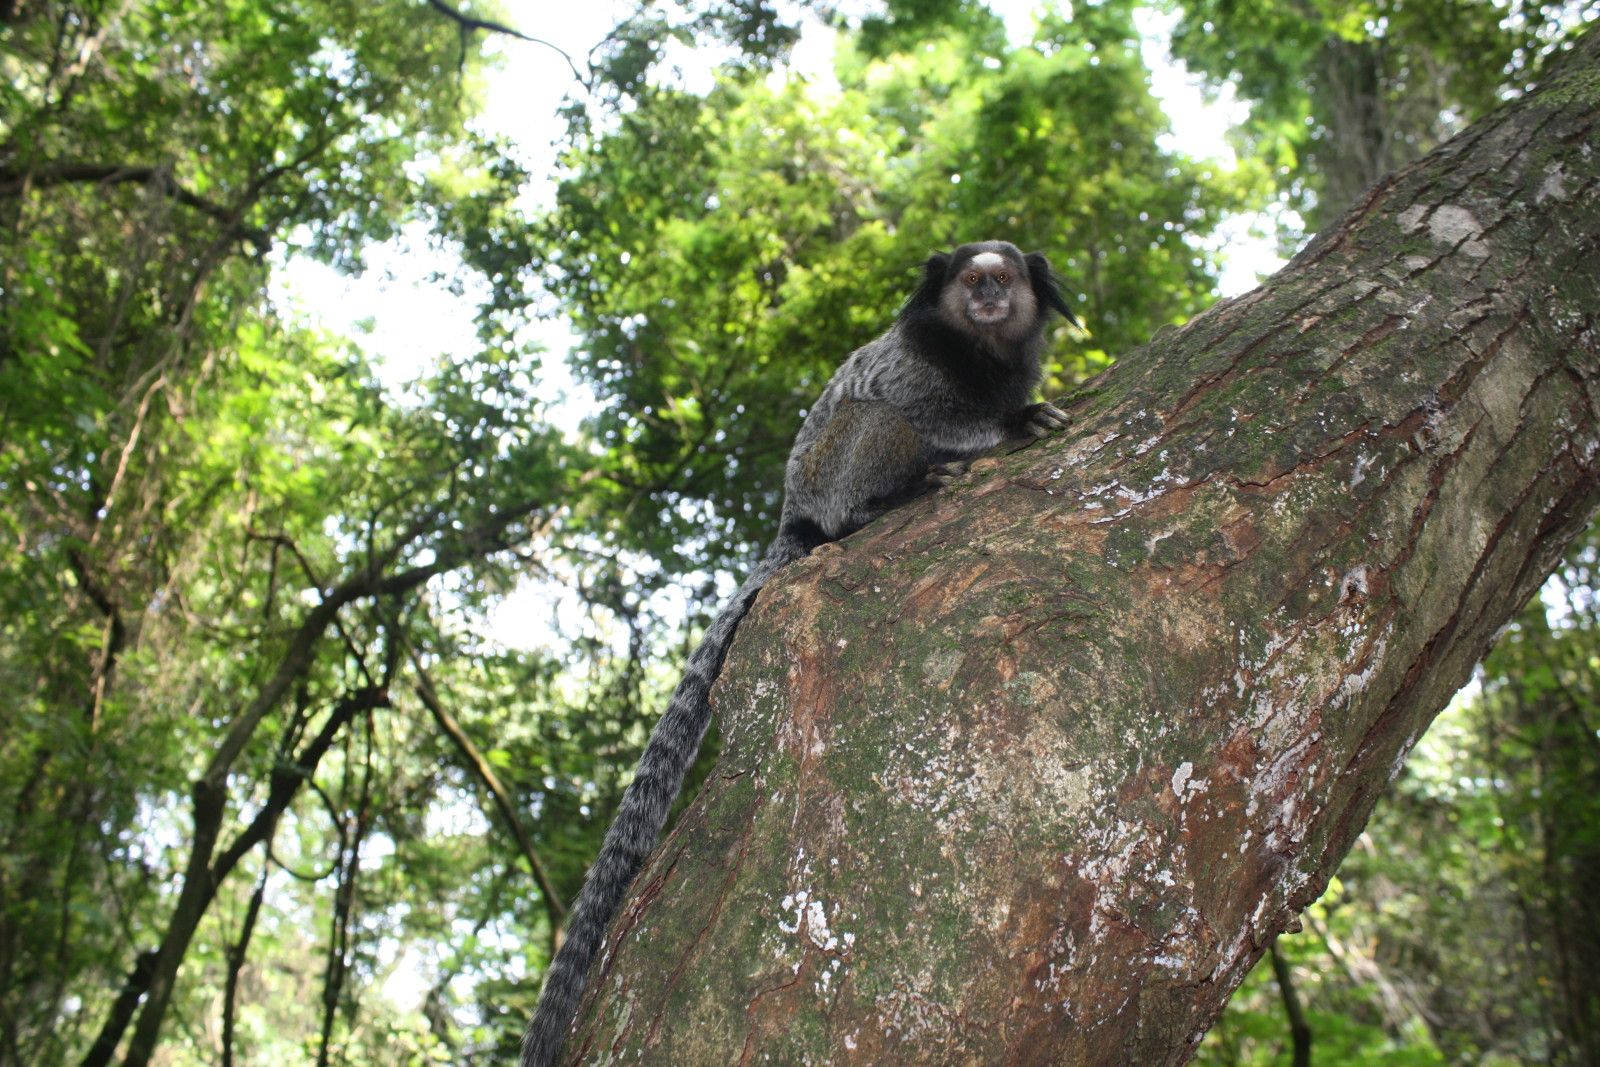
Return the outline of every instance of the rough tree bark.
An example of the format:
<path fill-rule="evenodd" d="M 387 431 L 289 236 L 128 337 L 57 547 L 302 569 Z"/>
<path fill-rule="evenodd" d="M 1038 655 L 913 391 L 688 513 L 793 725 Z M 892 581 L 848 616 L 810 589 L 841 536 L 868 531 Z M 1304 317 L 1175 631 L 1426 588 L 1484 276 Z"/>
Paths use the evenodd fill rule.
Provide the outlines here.
<path fill-rule="evenodd" d="M 824 548 L 771 584 L 744 625 L 715 695 L 726 747 L 708 785 L 640 877 L 594 976 L 568 1060 L 673 1064 L 932 1063 L 1166 1064 L 1183 1062 L 1266 945 L 1321 891 L 1410 747 L 1514 611 L 1533 593 L 1600 499 L 1600 34 L 1590 33 L 1551 83 L 1384 182 L 1270 282 L 1130 354 L 1074 401 L 1075 429 L 1020 454 L 981 461 L 967 484 L 904 508 L 840 545 Z"/>

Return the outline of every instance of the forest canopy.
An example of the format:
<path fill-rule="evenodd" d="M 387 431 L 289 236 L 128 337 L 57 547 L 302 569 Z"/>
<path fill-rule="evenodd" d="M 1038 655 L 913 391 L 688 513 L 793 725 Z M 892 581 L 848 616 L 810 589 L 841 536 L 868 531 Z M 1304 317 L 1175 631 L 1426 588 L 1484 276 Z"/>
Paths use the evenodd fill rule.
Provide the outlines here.
<path fill-rule="evenodd" d="M 929 251 L 993 236 L 1048 254 L 1085 329 L 1056 333 L 1045 392 L 1056 396 L 1217 301 L 1225 263 L 1252 228 L 1287 252 L 1336 219 L 1371 184 L 1527 89 L 1600 15 L 1596 2 L 1193 0 L 1044 5 L 1035 16 L 959 0 L 775 7 L 749 0 L 617 8 L 589 39 L 570 40 L 546 9 L 513 4 L 0 1 L 0 687 L 0 1064 L 508 1062 L 562 921 L 694 634 L 774 530 L 787 443 L 834 365 L 889 322 Z M 1245 983 L 1197 1055 L 1206 1064 L 1281 1063 L 1311 1035 L 1320 1060 L 1343 1063 L 1590 1063 L 1600 1054 L 1600 534 L 1588 533 L 1419 745 L 1326 894 Z M 294 293 L 409 259 L 460 312 L 460 341 L 405 378 L 381 352 L 385 323 L 318 319 Z M 1205 154 L 1185 151 L 1157 84 L 1185 69 L 1238 120 Z M 510 75 L 538 68 L 548 93 L 509 105 L 538 119 L 504 122 Z"/>

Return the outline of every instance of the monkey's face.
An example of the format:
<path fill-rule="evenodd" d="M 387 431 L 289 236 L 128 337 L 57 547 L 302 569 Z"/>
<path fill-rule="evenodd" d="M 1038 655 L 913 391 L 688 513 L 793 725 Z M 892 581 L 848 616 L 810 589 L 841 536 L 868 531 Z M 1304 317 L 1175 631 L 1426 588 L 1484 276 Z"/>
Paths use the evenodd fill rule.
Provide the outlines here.
<path fill-rule="evenodd" d="M 980 245 L 963 246 L 952 256 L 941 301 L 941 310 L 948 321 L 969 331 L 1009 339 L 1019 338 L 1033 327 L 1039 311 L 1027 268 L 1019 251 L 1005 242 L 986 242 Z"/>

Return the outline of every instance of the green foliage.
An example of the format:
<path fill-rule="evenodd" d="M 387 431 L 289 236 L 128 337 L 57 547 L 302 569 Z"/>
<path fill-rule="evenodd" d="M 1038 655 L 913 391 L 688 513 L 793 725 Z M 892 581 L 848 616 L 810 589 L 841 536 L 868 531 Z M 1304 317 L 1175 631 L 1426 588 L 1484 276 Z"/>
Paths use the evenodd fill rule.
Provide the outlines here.
<path fill-rule="evenodd" d="M 1128 6 L 1043 24 L 1033 45 L 1015 50 L 982 7 L 897 13 L 895 32 L 843 38 L 837 92 L 763 77 L 796 34 L 762 3 L 637 10 L 594 52 L 555 208 L 530 224 L 515 203 L 529 177 L 510 146 L 468 128 L 481 75 L 473 37 L 411 4 L 187 5 L 147 0 L 127 7 L 25 5 L 4 29 L 0 220 L 15 240 L 0 263 L 0 486 L 4 486 L 0 674 L 15 696 L 0 717 L 7 863 L 0 867 L 0 1063 L 77 1060 L 101 1036 L 141 1063 L 159 1039 L 171 1062 L 212 1062 L 223 1043 L 250 1063 L 320 1056 L 425 1062 L 504 1056 L 527 1010 L 556 920 L 463 746 L 508 787 L 557 899 L 570 899 L 675 669 L 657 593 L 689 580 L 691 602 L 715 599 L 713 576 L 769 531 L 783 452 L 805 404 L 846 351 L 882 330 L 930 248 L 998 234 L 1051 253 L 1095 334 L 1063 336 L 1057 387 L 1208 301 L 1212 264 L 1191 242 L 1249 195 L 1246 185 L 1156 148 L 1165 122 L 1148 96 Z M 355 271 L 366 247 L 420 224 L 484 283 L 477 354 L 444 361 L 400 403 L 348 343 L 275 318 L 263 295 L 278 256 L 310 255 Z M 521 318 L 552 298 L 583 335 L 574 367 L 602 402 L 583 436 L 567 441 L 545 423 L 537 356 L 519 340 Z M 477 639 L 485 616 L 529 568 L 550 587 L 571 586 L 580 613 L 518 655 Z M 657 84 L 667 41 L 731 44 L 730 63 L 706 98 Z M 185 962 L 173 989 L 118 1020 L 110 997 L 147 988 L 133 960 L 161 944 Z M 395 976 L 421 969 L 435 978 L 415 1013 L 381 994 Z M 418 690 L 426 682 L 461 710 L 460 738 L 447 742 Z M 327 729 L 332 740 L 316 766 L 283 773 Z M 229 1030 L 194 1029 L 223 996 Z M 217 896 L 192 909 L 184 888 L 215 883 Z"/>
<path fill-rule="evenodd" d="M 1450 0 L 1168 0 L 1180 14 L 1172 39 L 1173 54 L 1216 85 L 1230 84 L 1251 106 L 1250 118 L 1239 133 L 1244 152 L 1269 164 L 1290 205 L 1303 213 L 1313 231 L 1333 221 L 1381 176 L 1427 151 L 1493 107 L 1499 100 L 1532 84 L 1559 43 L 1600 12 L 1595 3 L 1545 3 L 1517 0 L 1504 4 Z"/>
<path fill-rule="evenodd" d="M 840 51 L 837 92 L 791 79 L 780 84 L 730 71 L 705 98 L 672 89 L 650 92 L 603 133 L 580 131 L 535 261 L 545 285 L 583 338 L 574 363 L 603 405 L 592 424 L 610 489 L 603 511 L 624 516 L 624 541 L 679 570 L 698 565 L 724 566 L 771 533 L 779 498 L 782 458 L 808 402 L 845 354 L 886 328 L 930 250 L 997 236 L 1049 254 L 1091 335 L 1060 332 L 1054 390 L 1080 380 L 1166 323 L 1183 321 L 1211 300 L 1214 262 L 1196 246 L 1226 212 L 1250 203 L 1251 182 L 1160 149 L 1166 120 L 1148 92 L 1129 5 L 1114 3 L 1086 9 L 1073 21 L 1049 15 L 1028 45 L 1010 48 L 999 20 L 979 7 L 960 6 L 951 23 L 883 29 L 874 21 Z"/>
<path fill-rule="evenodd" d="M 476 190 L 458 209 L 503 221 L 516 186 L 490 146 L 464 132 L 478 67 L 453 28 L 407 4 L 25 5 L 3 30 L 6 107 L 0 123 L 0 222 L 9 236 L 0 263 L 0 510 L 0 677 L 11 695 L 0 714 L 0 836 L 0 1063 L 51 1064 L 83 1057 L 136 959 L 165 937 L 187 960 L 162 1034 L 174 1042 L 166 1063 L 216 1061 L 216 1002 L 262 860 L 256 848 L 185 942 L 175 896 L 192 856 L 220 863 L 226 853 L 192 839 L 201 809 L 188 796 L 234 730 L 242 747 L 224 764 L 223 848 L 261 811 L 282 768 L 353 685 L 387 685 L 385 710 L 354 722 L 273 830 L 265 906 L 244 969 L 234 1047 L 251 1062 L 278 1062 L 295 1046 L 319 1049 L 320 1006 L 299 990 L 341 970 L 375 982 L 378 950 L 473 915 L 475 885 L 510 862 L 482 832 L 448 865 L 430 859 L 436 891 L 423 909 L 397 873 L 433 811 L 477 809 L 475 789 L 438 750 L 433 724 L 394 674 L 401 657 L 415 655 L 470 692 L 476 675 L 460 620 L 510 584 L 515 546 L 573 490 L 575 452 L 542 422 L 534 354 L 495 335 L 483 356 L 443 363 L 410 404 L 398 405 L 346 343 L 279 320 L 265 303 L 266 247 L 356 267 L 366 243 L 389 238 L 452 184 Z M 362 842 L 390 854 L 364 891 L 376 936 L 329 954 L 335 863 Z M 502 689 L 477 729 L 509 716 L 530 723 L 560 707 L 543 657 L 485 660 Z M 328 983 L 341 1026 L 353 1033 L 354 978 Z M 494 968 L 520 972 L 530 957 L 518 940 L 498 941 Z M 549 766 L 537 734 L 516 740 L 521 768 Z M 249 710 L 281 677 L 289 682 L 257 722 Z M 430 763 L 412 757 L 413 739 L 435 742 Z M 525 772 L 513 781 L 533 796 L 541 776 Z M 311 625 L 324 606 L 336 606 L 333 625 Z M 515 1027 L 491 1025 L 484 1034 L 503 1041 Z"/>
<path fill-rule="evenodd" d="M 1386 1029 L 1375 1017 L 1371 1006 L 1380 994 L 1371 985 L 1347 980 L 1314 936 L 1280 936 L 1277 943 L 1292 967 L 1299 996 L 1321 1006 L 1306 1010 L 1306 1020 L 1313 1037 L 1311 1062 L 1368 1067 L 1437 1067 L 1448 1062 L 1437 1050 L 1422 1027 L 1410 1027 L 1398 1034 Z M 1289 1065 L 1292 1061 L 1292 1044 L 1281 996 L 1270 966 L 1265 960 L 1249 974 L 1219 1022 L 1210 1030 L 1192 1062 L 1210 1067 Z"/>
<path fill-rule="evenodd" d="M 1496 24 L 1479 4 L 1361 9 L 1187 6 L 1179 51 L 1260 101 L 1249 133 L 1261 153 L 1233 172 L 1166 151 L 1128 0 L 1047 13 L 1020 47 L 988 8 L 961 0 L 897 0 L 853 27 L 840 20 L 833 85 L 773 72 L 798 32 L 761 0 L 637 7 L 596 48 L 564 112 L 570 123 L 554 204 L 529 217 L 518 148 L 478 129 L 482 38 L 422 3 L 85 2 L 0 4 L 0 688 L 0 1065 L 95 1062 L 94 1041 L 109 1034 L 125 1062 L 246 1062 L 503 1063 L 530 1008 L 563 900 L 572 899 L 687 645 L 686 626 L 773 526 L 784 453 L 809 401 L 845 353 L 885 329 L 929 251 L 995 235 L 1050 254 L 1089 333 L 1058 331 L 1049 391 L 1058 393 L 1211 301 L 1216 262 L 1201 245 L 1226 215 L 1261 204 L 1272 177 L 1304 192 L 1327 180 L 1316 65 L 1329 40 L 1380 53 L 1391 117 L 1417 96 L 1432 125 L 1393 127 L 1414 146 L 1533 74 L 1553 29 L 1539 8 Z M 1430 1063 L 1496 1055 L 1559 1061 L 1560 1040 L 1594 1033 L 1592 872 L 1595 852 L 1593 553 L 1569 564 L 1566 613 L 1529 614 L 1489 664 L 1482 701 L 1447 722 L 1449 744 L 1417 761 L 1305 935 L 1285 944 L 1306 988 L 1319 1056 L 1335 1062 Z M 265 296 L 271 273 L 307 256 L 356 272 L 373 244 L 416 236 L 461 261 L 443 284 L 482 293 L 475 351 L 442 358 L 402 399 L 352 343 L 280 316 Z M 1282 1059 L 1286 1040 L 1270 975 L 1253 976 L 1201 1056 L 1229 1063 Z M 553 427 L 544 365 L 521 327 L 534 312 L 564 318 L 578 334 L 570 365 L 597 403 L 578 435 Z M 725 49 L 728 60 L 704 96 L 676 87 L 660 68 L 672 44 Z M 509 650 L 484 636 L 510 594 L 546 603 L 551 619 Z M 151 988 L 139 961 L 164 943 L 182 963 L 169 996 Z M 1447 70 L 1442 97 L 1415 93 L 1428 70 Z M 517 828 L 490 799 L 498 784 L 511 797 Z M 128 992 L 143 999 L 120 1023 L 112 1003 Z M 523 841 L 555 891 L 538 888 Z M 198 909 L 184 893 L 215 886 Z"/>

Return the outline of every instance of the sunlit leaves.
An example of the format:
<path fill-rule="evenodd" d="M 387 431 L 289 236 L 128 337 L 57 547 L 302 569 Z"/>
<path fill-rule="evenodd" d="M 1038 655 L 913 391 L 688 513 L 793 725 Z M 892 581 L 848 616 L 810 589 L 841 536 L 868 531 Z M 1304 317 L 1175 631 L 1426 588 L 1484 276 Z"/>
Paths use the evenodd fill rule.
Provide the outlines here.
<path fill-rule="evenodd" d="M 224 843 L 259 813 L 284 760 L 351 687 L 367 685 L 413 653 L 431 656 L 446 692 L 470 685 L 471 661 L 444 655 L 467 635 L 455 617 L 505 589 L 519 565 L 508 553 L 571 489 L 566 449 L 542 421 L 532 354 L 494 333 L 491 352 L 446 363 L 401 404 L 346 342 L 278 319 L 266 304 L 263 245 L 308 249 L 346 267 L 433 202 L 457 204 L 476 232 L 505 232 L 520 172 L 464 130 L 476 65 L 451 27 L 412 4 L 196 5 L 152 2 L 129 5 L 25 5 L 26 17 L 5 27 L 5 149 L 0 154 L 0 221 L 11 240 L 0 260 L 0 530 L 0 684 L 6 685 L 0 826 L 8 859 L 0 877 L 0 993 L 7 1005 L 2 1060 L 74 1062 L 93 1039 L 132 963 L 167 931 L 193 841 L 190 787 L 270 678 L 292 670 L 292 686 L 230 765 Z M 271 894 L 250 959 L 320 982 L 335 854 L 366 804 L 372 866 L 402 849 L 408 814 L 477 803 L 471 789 L 439 771 L 440 753 L 415 763 L 433 727 L 405 721 L 417 708 L 397 683 L 384 713 L 352 724 L 286 815 L 277 860 L 251 854 L 188 949 L 176 1014 L 211 1016 L 252 877 L 266 864 Z M 289 638 L 340 584 L 440 562 L 453 560 L 438 580 L 356 599 L 298 661 Z M 241 1026 L 241 1056 L 314 1042 L 319 1008 L 294 992 Z M 540 696 L 550 665 L 532 654 L 493 664 L 508 688 L 482 716 L 512 717 Z M 215 1034 L 191 1034 L 167 1021 L 172 1062 L 216 1062 Z M 372 930 L 403 939 L 399 897 L 370 890 Z M 513 733 L 519 767 L 549 765 L 533 737 Z M 504 863 L 480 832 L 470 862 L 503 872 Z M 376 939 L 350 955 L 371 981 Z M 500 967 L 522 963 L 523 944 L 500 941 Z M 465 892 L 439 892 L 430 907 L 462 910 Z M 330 993 L 355 1004 L 351 985 Z"/>
<path fill-rule="evenodd" d="M 1210 302 L 1213 264 L 1194 242 L 1256 193 L 1254 182 L 1176 157 L 1157 146 L 1166 121 L 1150 95 L 1129 6 L 1107 3 L 1067 19 L 1048 15 L 1030 45 L 1010 47 L 999 19 L 978 7 L 896 8 L 843 47 L 837 67 L 839 92 L 726 74 L 705 99 L 680 91 L 652 91 L 604 132 L 579 132 L 539 266 L 560 312 L 583 332 L 575 364 L 606 405 L 592 423 L 629 543 L 670 562 L 669 569 L 727 561 L 768 535 L 775 517 L 783 455 L 807 404 L 847 352 L 886 328 L 929 252 L 968 240 L 1001 237 L 1049 254 L 1094 340 L 1063 330 L 1056 350 L 1066 383 Z"/>
<path fill-rule="evenodd" d="M 1180 0 L 1172 5 L 1181 13 L 1173 38 L 1173 54 L 1217 84 L 1229 83 L 1253 106 L 1240 145 L 1269 163 L 1290 203 L 1305 214 L 1313 230 L 1334 220 L 1368 186 L 1396 166 L 1418 156 L 1506 97 L 1530 85 L 1559 42 L 1600 10 L 1593 2 L 1555 3 L 1520 0 L 1504 4 L 1447 0 L 1370 0 L 1360 3 L 1272 0 Z"/>

